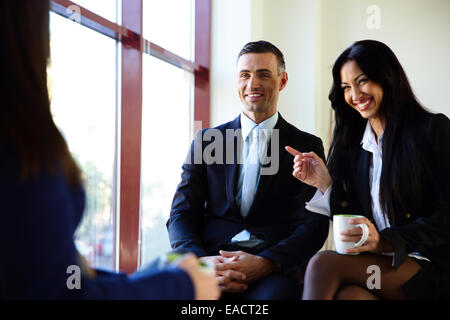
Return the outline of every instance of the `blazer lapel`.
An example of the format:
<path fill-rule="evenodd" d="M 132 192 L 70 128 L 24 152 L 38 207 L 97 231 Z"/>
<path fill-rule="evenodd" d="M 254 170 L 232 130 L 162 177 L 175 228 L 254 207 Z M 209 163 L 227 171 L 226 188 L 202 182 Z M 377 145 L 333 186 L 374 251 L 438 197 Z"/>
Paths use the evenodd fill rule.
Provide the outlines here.
<path fill-rule="evenodd" d="M 371 200 L 369 180 L 369 168 L 371 156 L 371 153 L 361 148 L 361 152 L 358 160 L 357 167 L 357 172 L 355 184 L 357 187 L 356 189 L 362 204 L 364 211 L 369 219 L 370 219 L 372 215 L 371 204 Z"/>

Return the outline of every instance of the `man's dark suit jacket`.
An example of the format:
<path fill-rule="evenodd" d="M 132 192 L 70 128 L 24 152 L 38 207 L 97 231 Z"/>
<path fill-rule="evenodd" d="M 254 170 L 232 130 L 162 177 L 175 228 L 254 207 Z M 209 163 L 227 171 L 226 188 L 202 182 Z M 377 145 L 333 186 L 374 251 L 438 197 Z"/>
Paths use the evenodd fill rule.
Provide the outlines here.
<path fill-rule="evenodd" d="M 418 252 L 442 270 L 450 271 L 450 121 L 445 115 L 440 114 L 425 116 L 421 127 L 415 128 L 422 131 L 423 142 L 428 148 L 432 162 L 427 164 L 430 170 L 430 184 L 423 187 L 423 200 L 412 199 L 407 203 L 404 211 L 394 212 L 395 219 L 391 226 L 381 231 L 380 235 L 390 240 L 394 248 L 394 264 L 395 270 L 400 266 L 411 252 Z M 333 181 L 330 204 L 332 214 L 359 214 L 364 215 L 374 222 L 372 214 L 369 181 L 369 165 L 372 154 L 361 148 L 355 155 L 354 160 L 348 164 L 349 170 L 344 174 L 339 174 L 340 178 L 332 173 Z"/>
<path fill-rule="evenodd" d="M 261 235 L 265 240 L 265 245 L 255 253 L 275 262 L 279 272 L 289 273 L 306 263 L 322 246 L 327 237 L 329 222 L 327 217 L 307 211 L 305 207 L 305 201 L 311 198 L 316 189 L 302 183 L 292 176 L 293 166 L 293 157 L 285 151 L 285 146 L 291 146 L 302 152 L 313 151 L 324 159 L 323 145 L 319 138 L 299 130 L 284 120 L 280 115 L 274 129 L 279 129 L 279 169 L 276 175 L 261 175 L 253 204 L 245 218 L 241 214 L 235 200 L 236 196 L 239 167 L 236 160 L 227 165 L 225 158 L 222 164 L 195 164 L 194 157 L 195 146 L 200 144 L 202 152 L 210 143 L 197 134 L 192 144 L 186 160 L 182 167 L 182 179 L 175 193 L 167 226 L 172 248 L 190 251 L 199 256 L 217 255 L 219 250 L 228 244 L 235 235 L 244 229 L 253 234 Z M 227 129 L 240 129 L 240 116 L 232 121 L 215 128 L 222 133 L 223 140 L 227 135 Z M 203 136 L 210 129 L 203 129 Z M 235 152 L 238 138 L 235 137 Z M 224 140 L 224 156 L 226 144 Z"/>

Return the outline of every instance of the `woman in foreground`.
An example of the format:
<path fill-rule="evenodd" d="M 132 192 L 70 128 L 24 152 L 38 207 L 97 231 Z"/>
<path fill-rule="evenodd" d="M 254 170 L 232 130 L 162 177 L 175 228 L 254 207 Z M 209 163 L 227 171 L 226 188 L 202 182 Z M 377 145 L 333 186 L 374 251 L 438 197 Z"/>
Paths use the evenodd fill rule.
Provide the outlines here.
<path fill-rule="evenodd" d="M 1 41 L 0 60 L 2 77 L 0 115 L 0 246 L 2 254 L 0 261 L 0 299 L 199 299 L 217 299 L 219 294 L 216 278 L 200 270 L 196 256 L 186 256 L 176 265 L 163 269 L 149 269 L 130 276 L 91 269 L 85 265 L 74 244 L 74 233 L 82 217 L 85 204 L 85 195 L 80 171 L 70 153 L 66 143 L 53 122 L 47 89 L 46 66 L 49 54 L 49 2 L 30 0 L 1 0 L 0 5 L 0 27 Z M 70 279 L 77 266 L 82 270 L 80 284 Z"/>

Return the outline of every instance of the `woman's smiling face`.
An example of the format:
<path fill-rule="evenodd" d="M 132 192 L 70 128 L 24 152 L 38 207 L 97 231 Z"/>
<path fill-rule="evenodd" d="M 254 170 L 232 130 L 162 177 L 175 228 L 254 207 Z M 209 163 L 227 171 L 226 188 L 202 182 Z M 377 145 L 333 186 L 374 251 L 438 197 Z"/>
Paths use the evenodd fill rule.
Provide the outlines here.
<path fill-rule="evenodd" d="M 363 118 L 371 120 L 379 120 L 382 116 L 380 113 L 380 107 L 383 96 L 383 90 L 380 85 L 372 81 L 367 77 L 354 60 L 349 60 L 342 66 L 340 74 L 341 76 L 341 86 L 344 93 L 344 98 L 348 105 L 359 112 Z"/>

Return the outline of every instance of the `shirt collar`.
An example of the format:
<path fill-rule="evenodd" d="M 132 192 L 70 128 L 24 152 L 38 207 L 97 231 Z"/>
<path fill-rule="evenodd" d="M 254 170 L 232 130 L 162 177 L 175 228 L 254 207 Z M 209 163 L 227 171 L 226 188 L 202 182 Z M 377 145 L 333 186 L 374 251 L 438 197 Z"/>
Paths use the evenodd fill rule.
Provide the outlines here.
<path fill-rule="evenodd" d="M 241 113 L 241 118 L 240 116 L 242 135 L 244 141 L 245 141 L 247 137 L 254 127 L 258 126 L 261 129 L 265 129 L 269 130 L 274 128 L 278 120 L 279 116 L 278 112 L 277 111 L 274 115 L 267 119 L 257 125 L 254 121 L 249 118 L 242 112 Z"/>
<path fill-rule="evenodd" d="M 381 151 L 382 142 L 383 138 L 384 132 L 380 135 L 378 139 L 378 144 L 375 135 L 368 119 L 366 126 L 361 142 L 362 148 L 370 152 L 374 153 L 376 150 Z"/>

